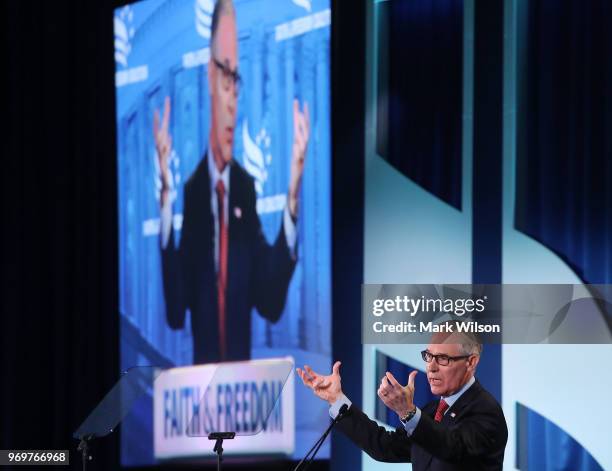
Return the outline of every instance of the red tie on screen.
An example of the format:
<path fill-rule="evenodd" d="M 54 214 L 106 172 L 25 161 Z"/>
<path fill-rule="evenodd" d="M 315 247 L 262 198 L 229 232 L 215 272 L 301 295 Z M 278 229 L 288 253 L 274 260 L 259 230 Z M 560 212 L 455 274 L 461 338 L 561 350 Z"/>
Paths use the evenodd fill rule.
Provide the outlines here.
<path fill-rule="evenodd" d="M 221 360 L 225 359 L 226 351 L 226 296 L 227 274 L 228 240 L 228 230 L 225 218 L 224 204 L 225 188 L 222 180 L 218 180 L 216 187 L 218 206 L 219 236 L 218 279 L 217 278 L 218 298 L 219 322 L 219 338 L 220 356 Z"/>
<path fill-rule="evenodd" d="M 448 408 L 448 404 L 443 400 L 445 399 L 440 399 L 440 401 L 437 408 L 434 419 L 437 422 L 441 422 L 445 412 Z"/>

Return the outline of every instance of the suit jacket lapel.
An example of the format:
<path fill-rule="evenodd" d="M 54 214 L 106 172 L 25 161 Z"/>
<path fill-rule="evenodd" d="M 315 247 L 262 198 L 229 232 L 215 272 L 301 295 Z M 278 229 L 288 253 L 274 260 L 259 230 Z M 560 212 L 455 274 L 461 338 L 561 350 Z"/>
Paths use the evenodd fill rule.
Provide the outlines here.
<path fill-rule="evenodd" d="M 433 421 L 437 407 L 439 401 L 436 400 L 429 402 L 426 406 L 422 408 L 422 413 L 430 417 Z M 430 452 L 419 446 L 418 452 L 423 458 L 422 469 L 428 469 L 429 466 L 433 457 Z"/>
<path fill-rule="evenodd" d="M 442 419 L 442 423 L 446 425 L 451 425 L 455 423 L 456 419 L 460 414 L 463 409 L 471 402 L 482 388 L 478 382 L 479 381 L 475 381 L 473 385 L 466 390 L 459 398 L 447 411 Z"/>
<path fill-rule="evenodd" d="M 191 310 L 191 328 L 194 339 L 198 338 L 198 341 L 194 340 L 194 361 L 200 362 L 217 358 L 214 352 L 218 351 L 218 326 L 215 264 L 214 263 L 214 221 L 211 209 L 210 177 L 208 167 L 209 154 L 205 153 L 192 174 L 184 184 L 184 223 L 180 241 L 181 261 L 183 268 L 183 294 Z"/>
<path fill-rule="evenodd" d="M 230 163 L 228 206 L 227 216 L 228 222 L 228 275 L 226 297 L 227 306 L 228 306 L 227 312 L 232 312 L 230 305 L 235 294 L 238 294 L 234 292 L 237 286 L 236 277 L 240 271 L 239 262 L 236 251 L 237 247 L 237 239 L 239 235 L 236 221 L 235 208 L 241 207 L 241 183 L 239 180 L 239 174 L 235 167 L 236 163 L 232 160 Z M 240 293 L 245 296 L 248 293 Z"/>
<path fill-rule="evenodd" d="M 214 241 L 215 233 L 215 223 L 211 205 L 211 178 L 208 165 L 209 154 L 205 153 L 204 157 L 200 162 L 201 167 L 198 176 L 199 181 L 194 187 L 199 189 L 200 208 L 203 208 L 202 215 L 203 240 L 196 242 L 202 247 L 206 247 L 206 252 L 201 263 L 201 268 L 203 276 L 202 280 L 204 292 L 210 293 L 210 299 L 214 305 L 214 313 L 218 313 L 218 300 L 216 294 L 216 281 L 217 279 L 215 265 L 215 245 Z M 215 326 L 218 319 L 215 314 Z M 217 331 L 217 327 L 215 327 L 215 333 Z"/>
<path fill-rule="evenodd" d="M 446 412 L 441 422 L 445 426 L 450 426 L 455 423 L 455 421 L 461 410 L 468 404 L 469 404 L 478 393 L 481 387 L 477 381 L 467 390 L 461 396 Z M 439 401 L 432 401 L 423 408 L 421 411 L 433 419 L 435 416 L 435 412 L 437 408 Z M 423 465 L 423 469 L 428 469 L 434 456 L 427 452 L 428 456 L 426 461 Z"/>
<path fill-rule="evenodd" d="M 439 401 L 435 400 L 430 402 L 422 409 L 422 412 L 429 416 L 433 419 L 435 415 L 435 413 L 437 406 L 438 402 Z"/>

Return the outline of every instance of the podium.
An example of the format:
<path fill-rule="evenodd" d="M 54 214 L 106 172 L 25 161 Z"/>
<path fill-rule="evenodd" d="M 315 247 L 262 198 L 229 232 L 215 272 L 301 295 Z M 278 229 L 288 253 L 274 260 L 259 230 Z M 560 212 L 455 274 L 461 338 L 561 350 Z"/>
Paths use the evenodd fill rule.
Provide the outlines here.
<path fill-rule="evenodd" d="M 280 403 L 281 394 L 294 367 L 293 361 L 288 358 L 219 364 L 196 406 L 186 429 L 186 435 L 192 439 L 205 438 L 215 441 L 213 451 L 217 456 L 217 469 L 220 470 L 223 459 L 223 441 L 225 440 L 257 435 L 273 426 L 283 426 L 272 413 Z"/>
<path fill-rule="evenodd" d="M 226 445 L 228 454 L 239 456 L 273 456 L 286 457 L 292 454 L 295 448 L 295 375 L 291 373 L 294 363 L 292 358 L 284 357 L 218 364 L 209 364 L 175 368 L 166 371 L 155 381 L 153 399 L 154 416 L 153 421 L 153 450 L 155 459 L 162 461 L 216 457 L 207 436 L 211 433 L 235 432 L 238 437 Z"/>
<path fill-rule="evenodd" d="M 217 467 L 222 465 L 224 440 L 232 440 L 231 451 L 233 455 L 288 455 L 293 453 L 295 445 L 294 377 L 291 373 L 294 367 L 292 357 L 182 367 L 163 370 L 157 367 L 143 366 L 131 368 L 124 373 L 113 387 L 87 417 L 72 436 L 79 441 L 78 451 L 82 454 L 83 471 L 91 459 L 89 445 L 92 440 L 109 435 L 124 420 L 139 398 L 147 392 L 153 396 L 153 449 L 155 459 L 160 460 L 217 457 Z"/>

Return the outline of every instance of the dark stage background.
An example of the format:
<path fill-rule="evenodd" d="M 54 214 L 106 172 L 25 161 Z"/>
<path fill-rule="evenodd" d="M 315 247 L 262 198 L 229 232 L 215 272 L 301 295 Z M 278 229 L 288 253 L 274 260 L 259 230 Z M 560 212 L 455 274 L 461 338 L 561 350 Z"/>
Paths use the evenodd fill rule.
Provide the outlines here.
<path fill-rule="evenodd" d="M 2 233 L 2 368 L 1 409 L 2 449 L 76 449 L 71 434 L 118 377 L 117 261 L 114 112 L 112 6 L 107 2 L 10 2 L 2 2 L 4 75 L 8 82 L 3 88 L 7 105 L 2 107 L 8 126 L 3 154 L 5 174 L 10 176 L 2 187 L 3 228 Z M 112 469 L 117 459 L 116 436 L 104 441 L 95 454 L 98 468 Z M 77 469 L 80 464 L 75 451 L 71 456 L 72 468 Z"/>
<path fill-rule="evenodd" d="M 5 83 L 2 109 L 6 125 L 3 150 L 2 219 L 2 309 L 1 350 L 2 386 L 0 390 L 1 449 L 71 449 L 71 469 L 81 469 L 72 433 L 118 378 L 119 368 L 118 348 L 117 217 L 113 10 L 120 2 L 67 0 L 59 2 L 2 1 L 1 7 Z M 332 5 L 332 70 L 344 70 L 346 77 L 332 76 L 332 126 L 339 138 L 333 140 L 334 215 L 341 206 L 342 214 L 333 220 L 333 271 L 352 273 L 333 281 L 334 300 L 353 298 L 353 311 L 358 311 L 362 261 L 363 234 L 363 78 L 365 50 L 365 4 L 334 1 Z M 94 469 L 118 469 L 118 444 L 117 433 L 94 444 Z M 345 440 L 334 438 L 334 460 L 359 460 L 359 454 Z M 344 366 L 343 381 L 359 392 L 361 363 Z M 334 346 L 360 352 L 361 344 L 350 345 L 334 325 Z M 260 469 L 288 469 L 288 462 L 275 465 L 261 465 Z M 312 468 L 328 469 L 327 460 Z"/>
<path fill-rule="evenodd" d="M 2 30 L 4 143 L 2 147 L 1 275 L 0 386 L 0 449 L 71 449 L 71 469 L 81 469 L 72 432 L 115 382 L 119 373 L 117 214 L 113 12 L 119 0 L 63 0 L 58 2 L 5 0 L 0 3 Z M 502 194 L 503 190 L 504 111 L 516 105 L 516 206 L 512 229 L 527 235 L 560 256 L 584 282 L 609 282 L 610 278 L 611 144 L 607 131 L 612 119 L 609 61 L 612 36 L 606 28 L 612 10 L 605 1 L 551 0 L 505 2 L 525 12 L 528 21 L 517 21 L 517 72 L 504 70 L 504 1 L 475 0 L 473 53 L 472 282 L 491 283 L 502 281 Z M 364 160 L 366 101 L 366 1 L 332 0 L 332 356 L 343 360 L 342 381 L 354 404 L 362 403 L 362 347 L 358 333 L 342 321 L 359 313 L 364 251 Z M 360 469 L 361 453 L 341 435 L 332 434 L 332 461 L 317 463 L 318 469 Z M 479 370 L 488 389 L 500 398 L 502 348 L 489 348 Z M 118 435 L 105 438 L 94 447 L 95 469 L 118 469 Z M 504 79 L 517 82 L 516 103 L 504 103 Z M 249 469 L 291 469 L 288 463 L 249 465 Z M 540 435 L 533 433 L 530 451 L 546 450 Z M 425 189 L 431 183 L 410 175 Z M 401 171 L 404 162 L 390 160 Z M 548 449 L 560 449 L 558 439 Z"/>

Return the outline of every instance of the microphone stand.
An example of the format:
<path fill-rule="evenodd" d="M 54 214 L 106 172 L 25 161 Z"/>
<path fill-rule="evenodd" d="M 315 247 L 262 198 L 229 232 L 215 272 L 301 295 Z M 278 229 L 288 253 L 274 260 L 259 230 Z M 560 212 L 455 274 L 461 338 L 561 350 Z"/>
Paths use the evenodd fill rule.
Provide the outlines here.
<path fill-rule="evenodd" d="M 223 460 L 223 447 L 222 447 L 224 439 L 234 439 L 236 434 L 233 432 L 218 432 L 214 433 L 210 433 L 208 436 L 208 440 L 215 440 L 215 445 L 213 450 L 217 455 L 217 471 L 221 471 L 221 464 Z"/>
<path fill-rule="evenodd" d="M 89 441 L 95 438 L 95 434 L 91 434 L 83 437 L 82 438 L 77 448 L 77 451 L 80 451 L 82 456 L 82 471 L 87 471 L 87 463 L 93 459 L 90 453 L 89 446 Z"/>
<path fill-rule="evenodd" d="M 343 418 L 346 413 L 348 409 L 348 404 L 343 404 L 340 409 L 336 417 L 330 424 L 323 434 L 315 444 L 311 448 L 306 455 L 298 464 L 293 471 L 297 471 L 301 469 L 304 471 L 308 468 L 313 461 L 320 448 L 331 431 L 334 426 Z M 312 455 L 309 459 L 309 457 L 312 452 Z M 305 465 L 302 467 L 303 463 Z"/>

